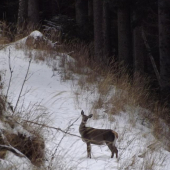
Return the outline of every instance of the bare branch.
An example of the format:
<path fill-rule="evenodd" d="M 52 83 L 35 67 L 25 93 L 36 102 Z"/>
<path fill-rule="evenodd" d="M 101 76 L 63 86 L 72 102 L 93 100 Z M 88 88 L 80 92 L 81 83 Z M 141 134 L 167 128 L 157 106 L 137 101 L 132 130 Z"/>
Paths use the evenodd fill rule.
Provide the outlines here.
<path fill-rule="evenodd" d="M 24 120 L 22 121 L 26 122 L 34 124 L 47 128 L 54 129 L 58 131 L 62 131 L 61 132 L 75 137 L 82 138 L 80 136 L 70 133 L 67 131 L 62 130 L 62 129 L 50 126 L 47 126 L 47 125 L 35 122 L 26 120 Z M 78 120 L 78 119 L 77 118 L 77 120 Z"/>
<path fill-rule="evenodd" d="M 11 67 L 11 63 L 10 52 L 10 47 L 9 50 L 9 57 L 8 55 L 9 60 L 9 64 L 10 76 L 8 87 L 5 99 L 5 103 L 7 100 L 8 94 L 10 87 L 11 82 L 13 73 L 13 71 Z"/>
<path fill-rule="evenodd" d="M 14 111 L 14 113 L 18 105 L 19 101 L 20 100 L 23 88 L 27 80 L 28 75 L 31 63 L 32 59 L 32 56 L 29 61 L 29 63 L 25 77 L 20 91 L 17 101 L 15 106 Z"/>
<path fill-rule="evenodd" d="M 53 154 L 52 155 L 51 161 L 50 162 L 50 166 L 52 166 L 53 160 L 61 143 L 64 138 L 68 132 L 71 127 L 72 126 L 73 126 L 75 122 L 80 118 L 78 117 L 75 121 L 68 126 L 63 136 L 60 140 Z M 61 130 L 61 129 L 60 128 L 60 130 Z"/>
<path fill-rule="evenodd" d="M 20 157 L 26 157 L 26 156 L 16 149 L 14 147 L 5 145 L 0 145 L 0 150 L 2 151 L 6 151 L 7 150 L 13 153 L 17 156 Z"/>

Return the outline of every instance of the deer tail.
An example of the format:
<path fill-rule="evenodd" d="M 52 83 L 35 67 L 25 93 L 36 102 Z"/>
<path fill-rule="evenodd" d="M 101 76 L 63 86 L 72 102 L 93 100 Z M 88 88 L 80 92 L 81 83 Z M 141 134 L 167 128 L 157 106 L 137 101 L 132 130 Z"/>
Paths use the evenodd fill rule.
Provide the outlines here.
<path fill-rule="evenodd" d="M 116 141 L 118 138 L 118 133 L 112 130 L 113 135 L 114 133 L 115 138 L 113 142 L 113 147 L 114 145 L 115 147 Z"/>
<path fill-rule="evenodd" d="M 112 132 L 115 136 L 118 140 L 118 133 L 112 130 Z"/>

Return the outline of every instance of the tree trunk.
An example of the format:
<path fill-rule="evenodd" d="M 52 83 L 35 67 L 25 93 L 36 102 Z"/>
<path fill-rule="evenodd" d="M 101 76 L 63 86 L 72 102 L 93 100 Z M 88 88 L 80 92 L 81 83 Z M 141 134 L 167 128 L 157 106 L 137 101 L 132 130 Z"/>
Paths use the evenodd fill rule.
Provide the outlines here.
<path fill-rule="evenodd" d="M 103 16 L 103 0 L 93 0 L 93 4 L 94 18 L 94 50 L 95 60 L 102 62 L 103 62 L 103 34 L 102 30 Z"/>
<path fill-rule="evenodd" d="M 136 26 L 133 30 L 133 54 L 134 72 L 141 73 L 141 74 L 144 73 L 145 65 L 146 60 L 144 52 L 144 43 L 142 37 L 142 30 L 141 26 Z"/>
<path fill-rule="evenodd" d="M 77 25 L 81 27 L 86 26 L 86 25 L 88 22 L 88 1 L 86 0 L 76 0 L 76 9 L 75 7 L 76 11 L 76 21 Z"/>
<path fill-rule="evenodd" d="M 88 0 L 88 14 L 90 21 L 93 20 L 93 0 Z"/>
<path fill-rule="evenodd" d="M 106 61 L 108 61 L 111 54 L 111 26 L 109 6 L 109 2 L 105 0 L 103 3 L 103 31 L 104 43 L 103 47 L 104 45 L 104 50 L 103 54 L 106 59 Z"/>
<path fill-rule="evenodd" d="M 133 61 L 132 62 L 131 51 L 131 31 L 130 26 L 131 28 L 130 17 L 130 11 L 129 7 L 125 7 L 125 6 L 123 7 L 118 7 L 118 54 L 119 62 L 123 62 L 126 66 L 131 66 Z"/>
<path fill-rule="evenodd" d="M 28 0 L 19 0 L 19 4 L 18 15 L 18 28 L 17 32 L 20 33 L 21 33 L 25 30 L 26 26 L 26 23 L 28 15 Z"/>
<path fill-rule="evenodd" d="M 49 13 L 50 17 L 52 17 L 56 15 L 57 14 L 57 10 L 58 6 L 57 8 L 57 2 L 55 0 L 51 0 L 49 1 L 50 5 L 50 9 Z"/>
<path fill-rule="evenodd" d="M 167 101 L 169 104 L 170 106 L 170 22 L 169 17 L 170 13 L 169 8 L 170 8 L 170 4 L 169 0 L 163 0 L 165 1 L 159 0 L 158 1 L 158 14 L 159 38 L 159 44 L 160 62 L 160 85 L 161 95 L 162 101 Z"/>
<path fill-rule="evenodd" d="M 27 0 L 29 1 L 28 4 L 28 12 L 29 24 L 33 25 L 37 25 L 39 22 L 39 7 L 38 0 Z"/>

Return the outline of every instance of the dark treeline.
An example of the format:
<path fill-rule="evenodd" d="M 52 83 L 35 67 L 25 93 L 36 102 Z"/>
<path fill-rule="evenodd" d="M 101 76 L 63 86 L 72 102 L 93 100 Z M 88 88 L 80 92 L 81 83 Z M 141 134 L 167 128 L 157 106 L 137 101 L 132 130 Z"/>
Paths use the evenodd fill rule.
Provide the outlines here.
<path fill-rule="evenodd" d="M 66 25 L 64 35 L 68 35 L 68 38 L 75 38 L 87 43 L 94 42 L 94 60 L 104 63 L 108 66 L 112 60 L 123 62 L 129 69 L 134 78 L 137 73 L 146 74 L 151 76 L 154 80 L 155 87 L 158 87 L 160 94 L 161 100 L 170 102 L 170 0 L 91 0 L 1 0 L 0 5 L 0 20 L 4 20 L 8 22 L 13 22 L 19 27 L 24 24 L 44 24 L 46 20 L 50 20 L 54 22 L 59 22 L 54 20 L 55 16 L 67 18 L 60 24 Z"/>

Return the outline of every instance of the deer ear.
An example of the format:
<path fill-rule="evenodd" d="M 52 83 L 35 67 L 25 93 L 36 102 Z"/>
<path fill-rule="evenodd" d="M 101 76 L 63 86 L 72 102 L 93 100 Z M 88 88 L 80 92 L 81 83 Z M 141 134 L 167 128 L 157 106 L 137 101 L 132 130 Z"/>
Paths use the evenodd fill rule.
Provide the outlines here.
<path fill-rule="evenodd" d="M 90 118 L 94 115 L 92 114 L 90 114 L 89 117 Z"/>
<path fill-rule="evenodd" d="M 82 115 L 84 115 L 84 111 L 82 109 L 81 114 Z"/>

